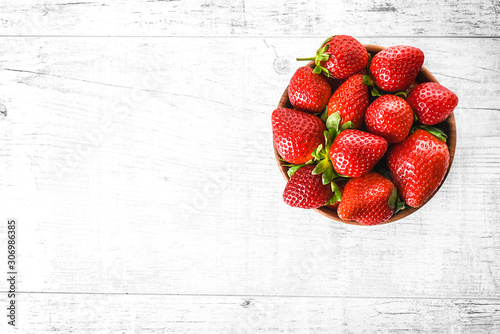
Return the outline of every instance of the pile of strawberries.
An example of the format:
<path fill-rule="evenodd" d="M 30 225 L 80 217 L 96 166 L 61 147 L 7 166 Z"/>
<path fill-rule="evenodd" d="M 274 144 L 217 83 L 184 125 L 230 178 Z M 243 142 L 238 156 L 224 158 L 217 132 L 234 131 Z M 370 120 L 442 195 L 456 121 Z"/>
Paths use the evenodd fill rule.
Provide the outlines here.
<path fill-rule="evenodd" d="M 313 58 L 301 58 L 297 60 L 314 60 L 315 67 L 300 67 L 291 78 L 288 88 L 288 100 L 294 108 L 278 108 L 272 112 L 272 128 L 275 147 L 288 168 L 289 180 L 283 194 L 284 201 L 290 206 L 309 209 L 325 206 L 337 212 L 339 218 L 357 222 L 364 225 L 375 225 L 385 222 L 395 213 L 406 206 L 421 207 L 437 189 L 444 178 L 450 162 L 449 150 L 446 144 L 446 134 L 438 128 L 432 126 L 444 121 L 453 111 L 458 103 L 457 96 L 442 85 L 430 82 L 419 83 L 415 81 L 424 61 L 424 54 L 420 49 L 403 45 L 388 47 L 371 57 L 361 43 L 351 36 L 338 35 L 329 38 L 323 43 Z"/>

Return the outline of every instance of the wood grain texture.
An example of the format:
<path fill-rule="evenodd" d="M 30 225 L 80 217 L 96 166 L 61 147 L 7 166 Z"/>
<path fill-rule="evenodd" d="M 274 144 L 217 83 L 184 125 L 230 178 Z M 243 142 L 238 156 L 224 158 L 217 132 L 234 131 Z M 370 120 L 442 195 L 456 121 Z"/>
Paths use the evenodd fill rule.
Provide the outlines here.
<path fill-rule="evenodd" d="M 280 39 L 211 39 L 198 41 L 198 49 L 212 51 L 185 66 L 181 55 L 192 39 L 158 40 L 39 39 L 17 40 L 14 48 L 2 50 L 2 89 L 9 115 L 1 121 L 2 154 L 9 162 L 1 176 L 2 200 L 19 217 L 21 233 L 31 249 L 24 256 L 24 291 L 258 294 L 385 296 L 474 297 L 498 296 L 500 245 L 498 167 L 499 144 L 498 124 L 499 86 L 474 83 L 496 81 L 498 41 L 462 39 L 445 44 L 438 40 L 395 40 L 426 49 L 428 69 L 436 68 L 441 82 L 457 92 L 461 103 L 456 113 L 458 138 L 455 162 L 447 181 L 430 203 L 406 220 L 386 228 L 346 227 L 306 210 L 288 208 L 281 200 L 284 183 L 274 162 L 269 118 L 290 76 L 272 70 L 276 54 L 299 54 L 302 48 L 312 49 L 316 44 L 307 39 L 294 43 Z M 481 65 L 466 67 L 453 54 L 466 47 L 477 53 L 470 57 L 482 59 Z M 223 54 L 233 57 L 244 55 L 239 63 L 227 63 L 224 70 L 233 75 L 221 77 L 220 68 L 208 65 L 217 62 Z M 478 97 L 486 90 L 492 91 L 488 99 Z M 371 277 L 360 285 L 359 277 Z M 66 279 L 51 280 L 52 275 Z"/>
<path fill-rule="evenodd" d="M 431 0 L 413 0 L 401 2 L 394 0 L 341 0 L 327 2 L 318 0 L 310 1 L 283 0 L 275 1 L 250 0 L 154 1 L 143 0 L 95 1 L 27 0 L 13 4 L 9 2 L 0 3 L 0 34 L 9 35 L 124 36 L 136 35 L 143 36 L 241 36 L 326 36 L 330 34 L 342 33 L 359 36 L 498 36 L 500 4 L 497 0 L 488 1 L 476 0 L 436 2 Z"/>
<path fill-rule="evenodd" d="M 225 333 L 286 332 L 295 333 L 379 333 L 394 332 L 495 333 L 499 332 L 500 264 L 500 111 L 498 15 L 499 1 L 450 1 L 445 3 L 380 1 L 340 1 L 335 6 L 318 2 L 138 1 L 30 2 L 0 4 L 0 78 L 0 160 L 0 198 L 2 217 L 15 217 L 19 220 L 20 265 L 19 333 Z M 302 65 L 294 60 L 296 56 L 310 56 L 330 33 L 350 33 L 365 44 L 388 45 L 409 44 L 425 51 L 425 66 L 461 99 L 455 113 L 457 132 L 456 157 L 445 185 L 425 207 L 401 222 L 368 229 L 336 223 L 313 212 L 287 207 L 281 199 L 284 184 L 273 158 L 270 116 L 295 69 Z M 0 233 L 0 249 L 5 249 L 6 237 L 2 226 Z M 1 285 L 0 305 L 4 305 L 6 285 Z M 0 333 L 7 327 L 0 321 Z"/>
<path fill-rule="evenodd" d="M 91 334 L 140 333 L 232 333 L 375 333 L 449 333 L 458 334 L 481 333 L 497 333 L 500 329 L 500 300 L 436 299 L 408 299 L 308 298 L 286 298 L 202 296 L 123 295 L 21 294 L 18 299 L 24 306 L 22 324 L 23 333 L 87 333 Z"/>

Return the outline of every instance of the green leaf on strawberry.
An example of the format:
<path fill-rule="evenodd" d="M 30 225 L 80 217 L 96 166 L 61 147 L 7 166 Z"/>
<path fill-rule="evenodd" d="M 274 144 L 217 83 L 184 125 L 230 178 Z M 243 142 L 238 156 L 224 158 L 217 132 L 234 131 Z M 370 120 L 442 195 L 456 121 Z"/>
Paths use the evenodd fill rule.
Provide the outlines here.
<path fill-rule="evenodd" d="M 397 189 L 395 186 L 392 191 L 388 200 L 388 204 L 390 208 L 395 209 L 397 200 L 398 198 Z"/>
<path fill-rule="evenodd" d="M 340 120 L 341 122 L 341 117 L 339 113 L 337 112 L 335 112 L 328 117 L 326 122 L 326 126 L 328 130 L 334 129 L 335 132 L 338 132 L 339 128 Z"/>
<path fill-rule="evenodd" d="M 328 107 L 326 106 L 320 117 L 321 121 L 322 120 L 325 124 L 328 117 Z"/>
<path fill-rule="evenodd" d="M 328 77 L 333 77 L 339 79 L 346 79 L 366 67 L 368 60 L 368 53 L 361 43 L 351 36 L 343 35 L 337 35 L 329 38 L 325 41 L 317 51 L 315 58 L 297 58 L 297 60 L 314 60 L 316 65 L 314 69 L 314 73 L 321 73 Z"/>
<path fill-rule="evenodd" d="M 338 186 L 335 182 L 332 181 L 331 183 L 331 187 L 333 194 L 332 198 L 331 198 L 327 204 L 334 204 L 337 202 L 341 201 L 342 195 L 342 194 Z"/>
<path fill-rule="evenodd" d="M 375 97 L 379 97 L 382 96 L 382 95 L 379 90 L 375 87 L 373 87 L 371 91 L 371 95 Z"/>
<path fill-rule="evenodd" d="M 350 121 L 349 121 L 345 123 L 340 127 L 340 131 L 343 131 L 349 129 L 354 129 L 355 127 L 354 123 Z"/>
<path fill-rule="evenodd" d="M 417 124 L 412 127 L 410 131 L 410 134 L 414 133 L 417 129 L 422 129 L 428 132 L 436 137 L 440 140 L 446 142 L 448 137 L 441 129 L 431 126 L 424 125 L 420 124 Z"/>
<path fill-rule="evenodd" d="M 374 84 L 372 78 L 368 75 L 363 75 L 363 84 L 367 86 L 373 86 Z"/>
<path fill-rule="evenodd" d="M 322 181 L 325 185 L 331 182 L 334 178 L 338 177 L 338 175 L 333 168 L 333 167 L 331 164 L 331 163 L 328 158 L 324 159 L 329 161 L 330 166 L 328 166 L 325 170 L 322 175 Z"/>
<path fill-rule="evenodd" d="M 424 125 L 420 125 L 420 129 L 421 128 L 427 131 L 438 138 L 439 139 L 445 142 L 447 141 L 448 136 L 441 130 L 435 127 Z"/>
<path fill-rule="evenodd" d="M 406 208 L 406 203 L 402 200 L 400 196 L 398 194 L 397 198 L 396 205 L 394 213 L 395 214 L 400 211 Z"/>
<path fill-rule="evenodd" d="M 331 162 L 328 160 L 330 159 L 322 159 L 316 166 L 312 172 L 313 175 L 321 174 L 322 173 L 329 167 L 331 167 Z"/>
<path fill-rule="evenodd" d="M 288 169 L 287 174 L 290 177 L 292 177 L 293 174 L 302 167 L 308 164 L 301 164 L 299 165 L 290 165 L 292 166 Z"/>

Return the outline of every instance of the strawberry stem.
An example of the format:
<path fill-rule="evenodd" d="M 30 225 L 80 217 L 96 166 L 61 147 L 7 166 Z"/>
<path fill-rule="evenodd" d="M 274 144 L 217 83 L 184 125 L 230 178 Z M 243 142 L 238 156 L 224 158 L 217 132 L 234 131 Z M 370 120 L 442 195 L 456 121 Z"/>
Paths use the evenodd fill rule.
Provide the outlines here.
<path fill-rule="evenodd" d="M 314 57 L 308 57 L 310 58 L 296 58 L 297 61 L 309 61 L 317 59 Z"/>
<path fill-rule="evenodd" d="M 407 93 L 403 91 L 401 91 L 394 94 L 394 95 L 402 98 L 405 99 L 407 98 Z"/>

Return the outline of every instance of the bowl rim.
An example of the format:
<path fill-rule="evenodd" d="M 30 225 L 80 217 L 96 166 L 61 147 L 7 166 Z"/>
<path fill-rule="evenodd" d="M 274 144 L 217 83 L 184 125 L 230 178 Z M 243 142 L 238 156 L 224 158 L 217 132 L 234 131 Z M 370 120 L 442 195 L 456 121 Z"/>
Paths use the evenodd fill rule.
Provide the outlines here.
<path fill-rule="evenodd" d="M 442 129 L 447 134 L 448 138 L 446 143 L 448 147 L 450 155 L 449 165 L 446 173 L 441 183 L 438 187 L 427 199 L 419 208 L 407 207 L 392 216 L 391 218 L 384 222 L 373 226 L 382 225 L 400 220 L 412 214 L 417 211 L 430 201 L 443 185 L 449 174 L 454 158 L 456 146 L 456 123 L 453 111 L 443 122 L 437 124 L 436 126 Z M 318 213 L 333 220 L 347 224 L 363 226 L 371 226 L 361 224 L 354 221 L 347 221 L 339 218 L 336 210 L 333 210 L 325 206 L 312 209 Z M 416 83 L 431 82 L 439 83 L 429 70 L 422 66 L 417 76 Z M 282 160 L 273 142 L 274 154 L 281 173 L 285 180 L 288 182 L 289 178 L 287 174 L 288 167 L 283 166 L 287 163 Z M 287 107 L 291 107 L 288 97 L 288 84 L 278 104 L 277 108 Z M 369 44 L 362 44 L 365 48 L 372 56 L 386 48 L 382 46 Z M 314 67 L 315 63 L 312 61 L 305 66 Z"/>

